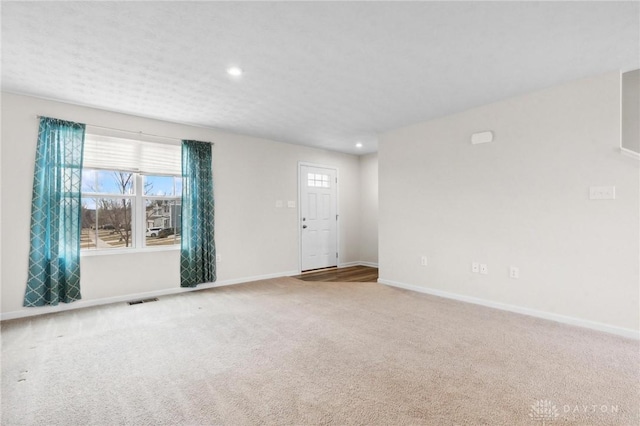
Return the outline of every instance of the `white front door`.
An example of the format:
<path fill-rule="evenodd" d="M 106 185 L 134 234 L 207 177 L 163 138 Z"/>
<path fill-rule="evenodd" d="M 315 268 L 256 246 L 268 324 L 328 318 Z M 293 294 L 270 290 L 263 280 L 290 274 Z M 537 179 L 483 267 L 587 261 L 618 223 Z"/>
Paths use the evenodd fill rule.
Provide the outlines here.
<path fill-rule="evenodd" d="M 337 266 L 337 249 L 337 169 L 300 165 L 300 190 L 301 262 L 301 271 Z"/>

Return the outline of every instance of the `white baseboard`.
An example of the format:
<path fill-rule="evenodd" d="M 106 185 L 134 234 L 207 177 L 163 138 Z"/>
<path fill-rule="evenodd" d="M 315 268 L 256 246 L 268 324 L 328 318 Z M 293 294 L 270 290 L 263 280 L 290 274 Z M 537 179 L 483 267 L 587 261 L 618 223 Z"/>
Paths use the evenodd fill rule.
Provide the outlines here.
<path fill-rule="evenodd" d="M 627 156 L 640 160 L 640 153 L 624 148 L 621 147 L 621 153 Z"/>
<path fill-rule="evenodd" d="M 81 300 L 68 304 L 64 303 L 54 306 L 32 307 L 10 312 L 0 314 L 0 321 L 60 312 L 114 303 L 124 302 L 145 299 L 188 292 L 212 288 L 219 287 L 275 278 L 298 275 L 298 271 L 288 271 L 279 273 L 260 275 L 219 281 L 211 283 L 200 284 L 196 287 L 179 287 L 148 292 L 88 300 Z"/>
<path fill-rule="evenodd" d="M 361 261 L 353 261 L 355 262 L 350 262 L 340 263 L 337 268 L 343 268 L 357 266 L 364 266 L 377 268 L 378 267 L 377 263 Z"/>
<path fill-rule="evenodd" d="M 395 281 L 379 278 L 378 283 L 431 295 L 474 304 L 544 319 L 566 324 L 587 328 L 621 336 L 630 339 L 640 340 L 640 332 L 636 330 L 613 326 L 606 324 L 577 318 L 513 305 L 506 304 L 464 295 L 403 283 Z"/>

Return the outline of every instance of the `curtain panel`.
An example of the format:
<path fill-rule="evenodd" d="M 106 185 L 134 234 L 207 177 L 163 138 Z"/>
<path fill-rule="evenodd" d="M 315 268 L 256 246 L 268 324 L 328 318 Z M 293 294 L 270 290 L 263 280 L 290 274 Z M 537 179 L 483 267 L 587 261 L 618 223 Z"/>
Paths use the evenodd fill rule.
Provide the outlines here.
<path fill-rule="evenodd" d="M 24 306 L 56 305 L 60 302 L 69 303 L 81 298 L 80 286 L 81 181 L 85 125 L 41 116 L 37 145 L 32 200 L 30 236 L 29 266 L 27 284 L 24 301 Z"/>
<path fill-rule="evenodd" d="M 197 284 L 216 281 L 216 275 L 214 229 L 214 206 L 212 164 L 212 148 L 211 143 L 187 140 L 183 140 L 182 145 L 182 173 L 183 183 L 181 209 L 182 209 L 180 275 L 182 287 L 195 287 Z"/>

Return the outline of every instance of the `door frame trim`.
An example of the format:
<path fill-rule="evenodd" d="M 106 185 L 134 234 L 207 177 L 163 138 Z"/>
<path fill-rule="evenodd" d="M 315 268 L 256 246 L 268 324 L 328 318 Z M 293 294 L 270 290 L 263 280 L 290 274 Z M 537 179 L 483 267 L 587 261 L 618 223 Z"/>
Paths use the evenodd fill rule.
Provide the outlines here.
<path fill-rule="evenodd" d="M 336 175 L 336 179 L 340 182 L 338 167 L 329 165 L 302 161 L 298 161 L 297 174 L 297 186 L 298 190 L 297 211 L 297 216 L 296 220 L 298 232 L 298 272 L 302 274 L 302 258 L 301 207 L 301 199 L 302 187 L 301 170 L 304 166 L 321 168 L 335 170 Z M 335 199 L 336 207 L 336 214 L 338 218 L 336 225 L 336 248 L 338 255 L 336 259 L 336 267 L 339 267 L 341 254 L 340 245 L 340 221 L 339 185 L 336 183 L 336 195 Z"/>

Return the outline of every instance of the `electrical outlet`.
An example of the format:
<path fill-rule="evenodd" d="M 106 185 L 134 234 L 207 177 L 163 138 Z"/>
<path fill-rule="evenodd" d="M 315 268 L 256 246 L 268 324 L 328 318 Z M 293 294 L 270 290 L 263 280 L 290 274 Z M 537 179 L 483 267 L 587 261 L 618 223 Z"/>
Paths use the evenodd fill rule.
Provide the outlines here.
<path fill-rule="evenodd" d="M 217 254 L 216 254 L 215 258 L 217 263 L 221 262 L 221 255 Z"/>
<path fill-rule="evenodd" d="M 427 264 L 427 258 L 426 256 L 422 256 L 421 259 L 421 266 L 427 266 L 428 262 Z"/>
<path fill-rule="evenodd" d="M 487 264 L 480 264 L 480 273 L 486 275 L 488 274 L 488 268 Z"/>
<path fill-rule="evenodd" d="M 295 208 L 296 206 L 296 202 L 294 201 L 288 201 L 287 203 L 287 207 L 290 208 Z"/>
<path fill-rule="evenodd" d="M 589 188 L 589 198 L 592 200 L 600 200 L 615 199 L 615 186 L 594 186 Z"/>
<path fill-rule="evenodd" d="M 510 278 L 514 279 L 518 279 L 519 277 L 519 268 L 515 266 L 511 266 L 509 270 L 509 274 Z"/>
<path fill-rule="evenodd" d="M 477 262 L 472 262 L 472 268 L 471 268 L 473 273 L 479 273 L 480 269 L 480 264 Z"/>

